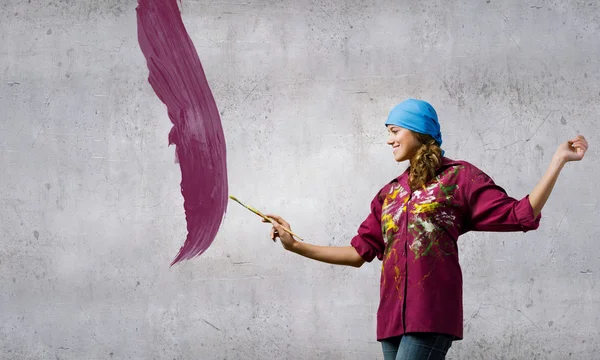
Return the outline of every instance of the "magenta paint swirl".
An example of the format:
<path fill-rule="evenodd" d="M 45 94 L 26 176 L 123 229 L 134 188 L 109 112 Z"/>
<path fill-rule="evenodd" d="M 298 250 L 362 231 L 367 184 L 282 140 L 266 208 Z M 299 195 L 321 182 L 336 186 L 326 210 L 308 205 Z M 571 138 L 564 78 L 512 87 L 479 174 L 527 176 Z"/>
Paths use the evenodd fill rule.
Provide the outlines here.
<path fill-rule="evenodd" d="M 185 28 L 176 0 L 139 0 L 137 9 L 138 39 L 140 47 L 145 57 L 149 71 L 148 80 L 159 99 L 166 105 L 169 117 L 173 125 L 168 137 L 169 145 L 175 144 L 176 160 L 180 165 L 182 177 L 181 184 L 188 233 L 185 242 L 171 264 L 200 255 L 213 243 L 221 224 L 228 204 L 228 192 L 226 158 L 226 144 L 218 110 L 196 50 Z"/>

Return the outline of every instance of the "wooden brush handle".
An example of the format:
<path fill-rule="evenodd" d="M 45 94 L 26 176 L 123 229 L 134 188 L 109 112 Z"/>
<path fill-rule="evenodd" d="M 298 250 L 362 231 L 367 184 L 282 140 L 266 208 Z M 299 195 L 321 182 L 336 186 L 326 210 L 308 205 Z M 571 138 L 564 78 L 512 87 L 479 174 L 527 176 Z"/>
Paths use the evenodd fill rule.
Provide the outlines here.
<path fill-rule="evenodd" d="M 230 194 L 229 198 L 235 201 L 248 210 L 259 216 L 265 220 L 266 221 L 270 223 L 274 221 L 277 222 L 273 219 L 271 219 L 266 216 L 259 211 L 251 207 L 246 205 L 239 200 L 235 197 L 231 195 Z M 305 241 L 301 237 L 296 234 L 289 229 L 281 225 L 280 225 L 286 232 L 302 241 Z"/>

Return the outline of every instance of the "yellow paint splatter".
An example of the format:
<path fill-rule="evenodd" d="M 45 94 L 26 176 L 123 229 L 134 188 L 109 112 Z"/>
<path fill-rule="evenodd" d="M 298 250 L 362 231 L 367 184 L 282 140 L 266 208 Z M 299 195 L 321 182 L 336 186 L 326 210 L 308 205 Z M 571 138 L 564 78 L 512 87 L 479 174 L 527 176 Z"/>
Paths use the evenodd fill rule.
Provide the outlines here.
<path fill-rule="evenodd" d="M 385 261 L 389 260 L 392 255 L 392 254 L 396 254 L 396 249 L 394 248 L 392 248 L 388 253 L 383 262 L 384 264 L 385 262 Z M 396 260 L 394 261 L 397 261 L 397 257 L 396 255 Z"/>
<path fill-rule="evenodd" d="M 442 206 L 442 204 L 438 202 L 431 202 L 433 203 L 415 204 L 413 211 L 412 209 L 412 213 L 416 214 L 432 212 L 434 211 L 441 206 Z"/>
<path fill-rule="evenodd" d="M 382 215 L 381 220 L 382 223 L 386 233 L 390 231 L 397 232 L 399 229 L 397 225 L 394 221 L 393 218 L 393 214 L 390 213 Z"/>
<path fill-rule="evenodd" d="M 399 291 L 401 290 L 400 287 L 401 283 L 400 278 L 400 271 L 398 267 L 399 266 L 394 266 L 395 274 L 396 289 Z"/>

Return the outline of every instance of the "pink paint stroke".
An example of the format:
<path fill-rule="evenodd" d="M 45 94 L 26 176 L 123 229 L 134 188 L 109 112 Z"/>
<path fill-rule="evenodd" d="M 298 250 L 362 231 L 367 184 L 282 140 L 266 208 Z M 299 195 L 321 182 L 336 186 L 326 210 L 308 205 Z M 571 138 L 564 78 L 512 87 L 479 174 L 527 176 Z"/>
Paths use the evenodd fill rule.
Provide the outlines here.
<path fill-rule="evenodd" d="M 188 232 L 186 240 L 171 265 L 200 255 L 212 244 L 222 222 L 228 204 L 228 194 L 225 140 L 218 110 L 195 48 L 184 26 L 176 0 L 139 0 L 137 10 L 139 45 L 146 59 L 149 72 L 149 81 L 156 94 L 167 107 L 169 117 L 173 125 L 168 137 L 169 145 L 176 144 L 176 159 L 180 164 L 182 176 L 181 185 Z"/>

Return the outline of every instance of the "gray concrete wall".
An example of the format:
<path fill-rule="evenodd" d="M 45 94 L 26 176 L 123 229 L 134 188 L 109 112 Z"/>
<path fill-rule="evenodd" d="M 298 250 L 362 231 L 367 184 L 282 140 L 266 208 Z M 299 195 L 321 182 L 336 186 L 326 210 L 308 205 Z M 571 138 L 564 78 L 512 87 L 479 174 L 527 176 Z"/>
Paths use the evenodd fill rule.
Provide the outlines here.
<path fill-rule="evenodd" d="M 196 46 L 220 108 L 227 141 L 231 193 L 256 207 L 283 215 L 300 235 L 316 244 L 346 245 L 367 213 L 372 195 L 404 168 L 394 163 L 382 124 L 390 108 L 408 96 L 429 99 L 439 112 L 448 156 L 468 160 L 485 170 L 514 197 L 523 197 L 533 188 L 559 143 L 581 132 L 592 144 L 584 162 L 567 165 L 548 204 L 539 231 L 523 234 L 469 234 L 460 240 L 464 281 L 465 339 L 452 347 L 448 359 L 600 359 L 600 255 L 597 184 L 600 168 L 597 158 L 600 87 L 600 6 L 598 1 L 437 0 L 417 1 L 241 1 L 219 2 L 182 0 L 183 18 Z M 269 227 L 232 202 L 216 241 L 202 257 L 168 268 L 185 236 L 179 169 L 166 139 L 170 126 L 165 110 L 146 81 L 147 70 L 136 40 L 135 1 L 2 0 L 0 22 L 0 359 L 382 359 L 375 334 L 380 262 L 353 269 L 312 262 L 285 252 L 268 238 Z"/>

